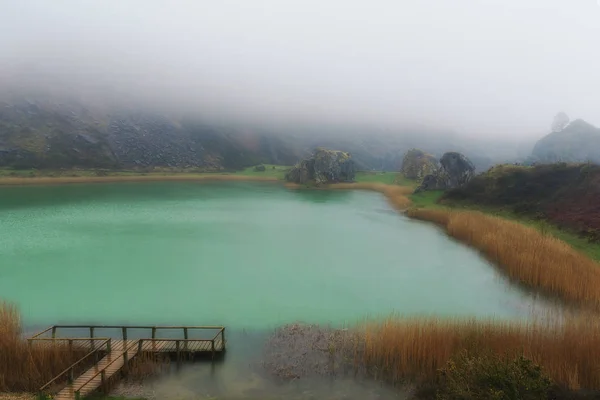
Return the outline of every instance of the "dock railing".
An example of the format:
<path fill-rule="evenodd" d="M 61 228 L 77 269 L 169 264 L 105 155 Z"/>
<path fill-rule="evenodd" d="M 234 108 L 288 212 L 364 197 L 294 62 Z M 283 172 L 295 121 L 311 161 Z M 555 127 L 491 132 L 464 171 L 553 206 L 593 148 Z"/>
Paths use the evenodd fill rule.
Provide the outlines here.
<path fill-rule="evenodd" d="M 52 394 L 52 385 L 56 384 L 58 385 L 66 383 L 69 384 L 73 382 L 75 377 L 75 372 L 77 368 L 81 367 L 86 370 L 89 366 L 85 366 L 85 362 L 95 357 L 94 363 L 98 361 L 97 358 L 99 353 L 105 351 L 108 353 L 111 351 L 112 338 L 95 338 L 91 340 L 94 342 L 93 349 L 62 372 L 39 389 L 38 394 L 38 399 L 45 399 L 47 396 Z M 33 341 L 37 340 L 42 341 L 51 341 L 55 342 L 62 339 L 44 338 L 31 338 L 29 343 L 31 345 Z M 73 341 L 81 340 L 90 341 L 90 338 L 70 338 L 72 339 L 67 339 L 71 345 L 70 348 L 72 351 L 72 345 Z"/>
<path fill-rule="evenodd" d="M 51 332 L 51 338 L 57 338 L 57 334 L 59 330 L 85 329 L 89 330 L 89 337 L 94 338 L 95 332 L 96 330 L 105 329 L 116 329 L 121 330 L 121 336 L 124 341 L 128 340 L 128 331 L 133 330 L 148 330 L 151 332 L 150 339 L 157 339 L 157 331 L 164 330 L 181 330 L 183 333 L 183 339 L 189 339 L 189 332 L 194 330 L 203 331 L 217 331 L 216 335 L 211 339 L 201 339 L 204 340 L 211 340 L 214 342 L 220 335 L 224 347 L 225 343 L 225 326 L 138 326 L 116 325 L 55 325 L 49 327 L 43 331 L 31 337 L 29 340 L 36 340 L 46 333 Z"/>
<path fill-rule="evenodd" d="M 101 369 L 80 385 L 75 391 L 75 400 L 81 400 L 80 390 L 83 388 L 99 376 L 101 377 L 100 387 L 105 395 L 107 392 L 107 383 L 106 370 L 114 363 L 120 359 L 116 357 Z M 135 342 L 124 348 L 121 355 L 124 360 L 124 364 L 126 364 L 128 357 L 128 352 L 136 346 Z"/>

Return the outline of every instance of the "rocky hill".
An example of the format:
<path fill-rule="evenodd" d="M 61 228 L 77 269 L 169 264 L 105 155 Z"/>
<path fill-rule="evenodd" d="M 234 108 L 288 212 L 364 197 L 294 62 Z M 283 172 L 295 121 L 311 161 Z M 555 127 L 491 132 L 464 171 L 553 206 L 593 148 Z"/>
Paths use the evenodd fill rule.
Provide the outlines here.
<path fill-rule="evenodd" d="M 561 130 L 549 134 L 538 141 L 534 146 L 530 162 L 544 163 L 563 162 L 589 162 L 600 163 L 600 129 L 580 119 L 572 122 Z"/>
<path fill-rule="evenodd" d="M 302 154 L 293 151 L 274 135 L 239 131 L 192 122 L 185 119 L 173 119 L 157 113 L 123 110 L 116 112 L 103 112 L 98 109 L 92 109 L 76 104 L 34 100 L 24 100 L 16 102 L 0 101 L 0 166 L 22 168 L 69 168 L 73 167 L 94 168 L 139 168 L 155 166 L 186 168 L 195 167 L 210 169 L 239 168 L 260 163 L 293 164 Z"/>
<path fill-rule="evenodd" d="M 160 167 L 216 169 L 236 169 L 261 163 L 292 165 L 310 154 L 317 147 L 335 148 L 351 153 L 357 170 L 377 170 L 400 171 L 405 152 L 417 146 L 437 158 L 450 148 L 467 155 L 479 171 L 486 170 L 492 163 L 512 158 L 510 147 L 495 155 L 490 152 L 502 146 L 477 143 L 460 137 L 449 131 L 417 126 L 392 131 L 370 126 L 308 123 L 303 121 L 283 123 L 268 128 L 231 121 L 212 122 L 198 115 L 183 116 L 173 112 L 152 111 L 109 101 L 94 101 L 83 96 L 75 97 L 41 94 L 14 95 L 10 90 L 0 91 L 0 167 L 27 168 L 137 168 Z"/>

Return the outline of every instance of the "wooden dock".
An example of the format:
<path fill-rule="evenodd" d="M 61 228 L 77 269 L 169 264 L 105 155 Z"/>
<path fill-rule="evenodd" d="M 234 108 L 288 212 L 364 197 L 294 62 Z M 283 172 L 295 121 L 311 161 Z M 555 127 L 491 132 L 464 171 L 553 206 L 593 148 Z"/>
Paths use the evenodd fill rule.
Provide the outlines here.
<path fill-rule="evenodd" d="M 223 354 L 226 348 L 225 327 L 219 326 L 144 326 L 54 325 L 28 339 L 29 346 L 51 347 L 70 352 L 78 351 L 87 353 L 64 371 L 38 390 L 38 399 L 78 400 L 100 389 L 106 392 L 109 379 L 115 379 L 127 372 L 127 364 L 139 354 L 163 354 L 174 356 L 178 362 L 186 355 L 209 356 L 212 360 Z M 121 339 L 109 337 L 95 337 L 97 331 L 116 330 L 121 331 Z M 183 334 L 183 338 L 158 338 L 158 331 L 178 331 Z M 88 337 L 63 337 L 58 334 L 75 330 L 84 330 L 89 333 Z M 127 334 L 133 330 L 151 333 L 146 337 L 142 334 L 140 338 L 129 339 Z M 203 338 L 189 338 L 190 331 L 202 333 Z M 85 366 L 93 365 L 86 370 Z"/>

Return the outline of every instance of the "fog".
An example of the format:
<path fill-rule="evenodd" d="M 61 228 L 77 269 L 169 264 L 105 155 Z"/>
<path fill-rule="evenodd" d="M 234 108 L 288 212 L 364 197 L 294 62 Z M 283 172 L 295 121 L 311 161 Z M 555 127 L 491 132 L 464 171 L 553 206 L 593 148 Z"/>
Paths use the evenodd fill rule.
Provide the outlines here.
<path fill-rule="evenodd" d="M 0 87 L 19 85 L 77 94 L 107 105 L 123 101 L 240 120 L 265 121 L 303 120 L 374 124 L 391 127 L 416 123 L 434 125 L 477 136 L 536 137 L 548 132 L 553 115 L 560 110 L 600 126 L 600 4 L 595 0 L 301 0 L 180 0 L 176 1 L 148 0 L 0 0 Z"/>

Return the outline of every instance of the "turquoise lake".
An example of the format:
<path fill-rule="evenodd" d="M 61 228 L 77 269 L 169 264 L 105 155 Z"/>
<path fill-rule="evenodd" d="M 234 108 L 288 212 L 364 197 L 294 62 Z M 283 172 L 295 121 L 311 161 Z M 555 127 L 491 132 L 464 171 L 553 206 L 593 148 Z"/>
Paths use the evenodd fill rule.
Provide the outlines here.
<path fill-rule="evenodd" d="M 514 317 L 528 314 L 535 301 L 532 296 L 513 287 L 478 253 L 452 240 L 433 225 L 408 219 L 392 209 L 381 194 L 359 191 L 292 191 L 272 183 L 234 183 L 150 182 L 0 188 L 0 297 L 19 305 L 25 325 L 33 327 L 60 323 L 225 325 L 242 329 L 266 329 L 297 321 L 338 326 L 352 324 L 367 317 L 387 316 L 391 313 Z"/>

